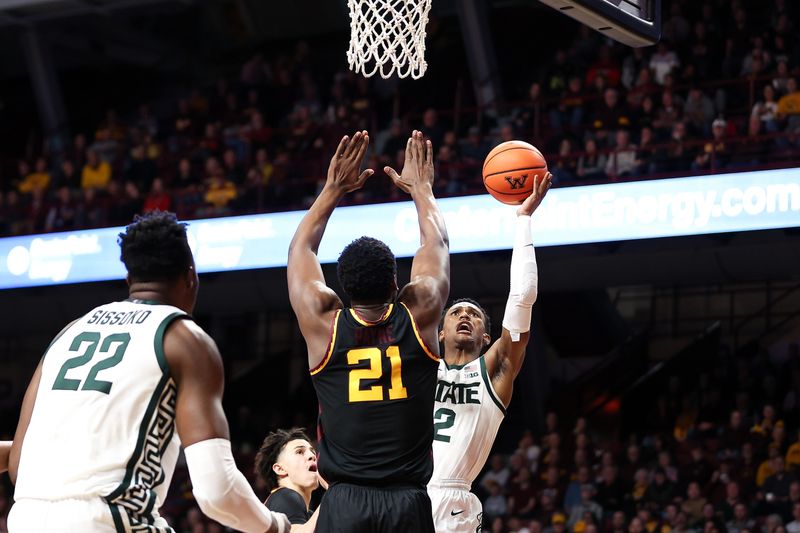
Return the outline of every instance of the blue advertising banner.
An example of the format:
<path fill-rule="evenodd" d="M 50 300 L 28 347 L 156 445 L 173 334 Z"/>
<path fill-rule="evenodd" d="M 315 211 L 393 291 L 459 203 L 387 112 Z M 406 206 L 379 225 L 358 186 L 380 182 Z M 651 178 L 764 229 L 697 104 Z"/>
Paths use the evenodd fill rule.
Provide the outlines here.
<path fill-rule="evenodd" d="M 552 189 L 532 220 L 536 247 L 794 227 L 800 226 L 800 169 L 778 170 Z M 0 289 L 118 279 L 126 274 L 119 260 L 118 234 L 124 229 L 120 227 L 0 239 Z M 188 233 L 199 273 L 286 266 L 288 246 L 304 211 L 189 221 Z M 412 202 L 393 203 L 339 208 L 333 214 L 318 254 L 322 263 L 335 262 L 342 248 L 359 235 L 368 235 L 385 241 L 399 258 L 413 255 L 419 243 L 416 214 Z M 452 253 L 476 252 L 511 248 L 515 207 L 502 205 L 487 194 L 439 200 L 450 235 Z"/>

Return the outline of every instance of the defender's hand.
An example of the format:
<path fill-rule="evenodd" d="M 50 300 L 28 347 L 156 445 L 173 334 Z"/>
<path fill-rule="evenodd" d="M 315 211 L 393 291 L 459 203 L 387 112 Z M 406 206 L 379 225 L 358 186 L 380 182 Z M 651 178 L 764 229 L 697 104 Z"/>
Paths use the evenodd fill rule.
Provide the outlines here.
<path fill-rule="evenodd" d="M 414 130 L 406 145 L 404 167 L 399 175 L 392 167 L 386 166 L 384 169 L 396 186 L 405 192 L 410 194 L 415 187 L 422 185 L 432 186 L 434 178 L 433 153 L 432 143 L 424 139 L 422 132 Z"/>
<path fill-rule="evenodd" d="M 552 174 L 548 172 L 540 179 L 537 174 L 534 178 L 533 190 L 531 194 L 520 206 L 517 211 L 517 216 L 530 216 L 539 206 L 546 195 L 552 184 Z"/>
<path fill-rule="evenodd" d="M 351 140 L 347 135 L 343 137 L 338 146 L 329 166 L 326 185 L 334 188 L 343 193 L 348 193 L 360 189 L 368 178 L 375 172 L 371 169 L 367 169 L 359 174 L 369 143 L 368 131 L 364 130 L 356 133 Z"/>

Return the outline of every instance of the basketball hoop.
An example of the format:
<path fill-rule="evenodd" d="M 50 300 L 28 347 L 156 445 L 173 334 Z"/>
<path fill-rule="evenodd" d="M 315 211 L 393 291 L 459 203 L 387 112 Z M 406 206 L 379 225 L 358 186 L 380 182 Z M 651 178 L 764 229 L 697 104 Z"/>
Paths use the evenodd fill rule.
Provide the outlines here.
<path fill-rule="evenodd" d="M 425 48 L 426 27 L 432 0 L 348 0 L 351 24 L 351 38 L 347 56 L 350 69 L 367 77 L 373 76 L 377 71 L 383 78 L 388 78 L 395 74 L 401 78 L 410 76 L 414 79 L 420 79 L 428 68 L 424 58 Z"/>

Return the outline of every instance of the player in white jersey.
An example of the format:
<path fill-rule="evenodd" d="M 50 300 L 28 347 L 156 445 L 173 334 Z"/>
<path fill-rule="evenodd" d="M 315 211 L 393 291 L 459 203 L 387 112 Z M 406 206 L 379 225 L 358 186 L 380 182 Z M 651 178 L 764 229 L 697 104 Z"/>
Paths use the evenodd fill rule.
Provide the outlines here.
<path fill-rule="evenodd" d="M 166 495 L 181 444 L 185 446 L 186 460 L 196 500 L 205 514 L 227 526 L 248 532 L 288 533 L 290 526 L 285 516 L 266 510 L 234 463 L 230 447 L 228 426 L 221 404 L 224 381 L 221 357 L 212 339 L 188 316 L 194 307 L 199 283 L 184 226 L 171 213 L 156 212 L 137 218 L 120 236 L 121 258 L 128 272 L 129 299 L 100 306 L 65 327 L 50 345 L 36 370 L 26 393 L 10 456 L 10 475 L 16 487 L 8 524 L 10 533 L 125 532 L 173 532 L 158 511 Z"/>
<path fill-rule="evenodd" d="M 539 206 L 551 184 L 552 176 L 547 172 L 542 178 L 536 177 L 532 194 L 517 210 L 517 221 L 511 265 L 511 288 L 505 312 L 501 337 L 491 345 L 489 317 L 478 303 L 469 299 L 456 300 L 445 312 L 440 335 L 444 355 L 439 365 L 434 413 L 434 471 L 428 486 L 436 532 L 474 533 L 481 530 L 482 507 L 478 498 L 470 492 L 472 483 L 484 466 L 512 395 L 513 383 L 522 365 L 529 336 L 532 307 L 537 295 L 538 276 L 531 234 L 531 214 Z"/>

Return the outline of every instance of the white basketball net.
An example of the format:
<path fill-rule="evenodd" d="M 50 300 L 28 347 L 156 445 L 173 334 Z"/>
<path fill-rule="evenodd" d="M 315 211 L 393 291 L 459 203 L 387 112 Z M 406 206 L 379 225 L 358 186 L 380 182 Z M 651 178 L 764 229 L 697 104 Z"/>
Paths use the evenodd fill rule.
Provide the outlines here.
<path fill-rule="evenodd" d="M 348 0 L 351 23 L 351 39 L 347 56 L 350 69 L 368 78 L 378 72 L 385 79 L 396 73 L 401 79 L 410 76 L 414 79 L 419 79 L 424 75 L 427 65 L 424 58 L 425 48 L 426 27 L 432 0 Z"/>

